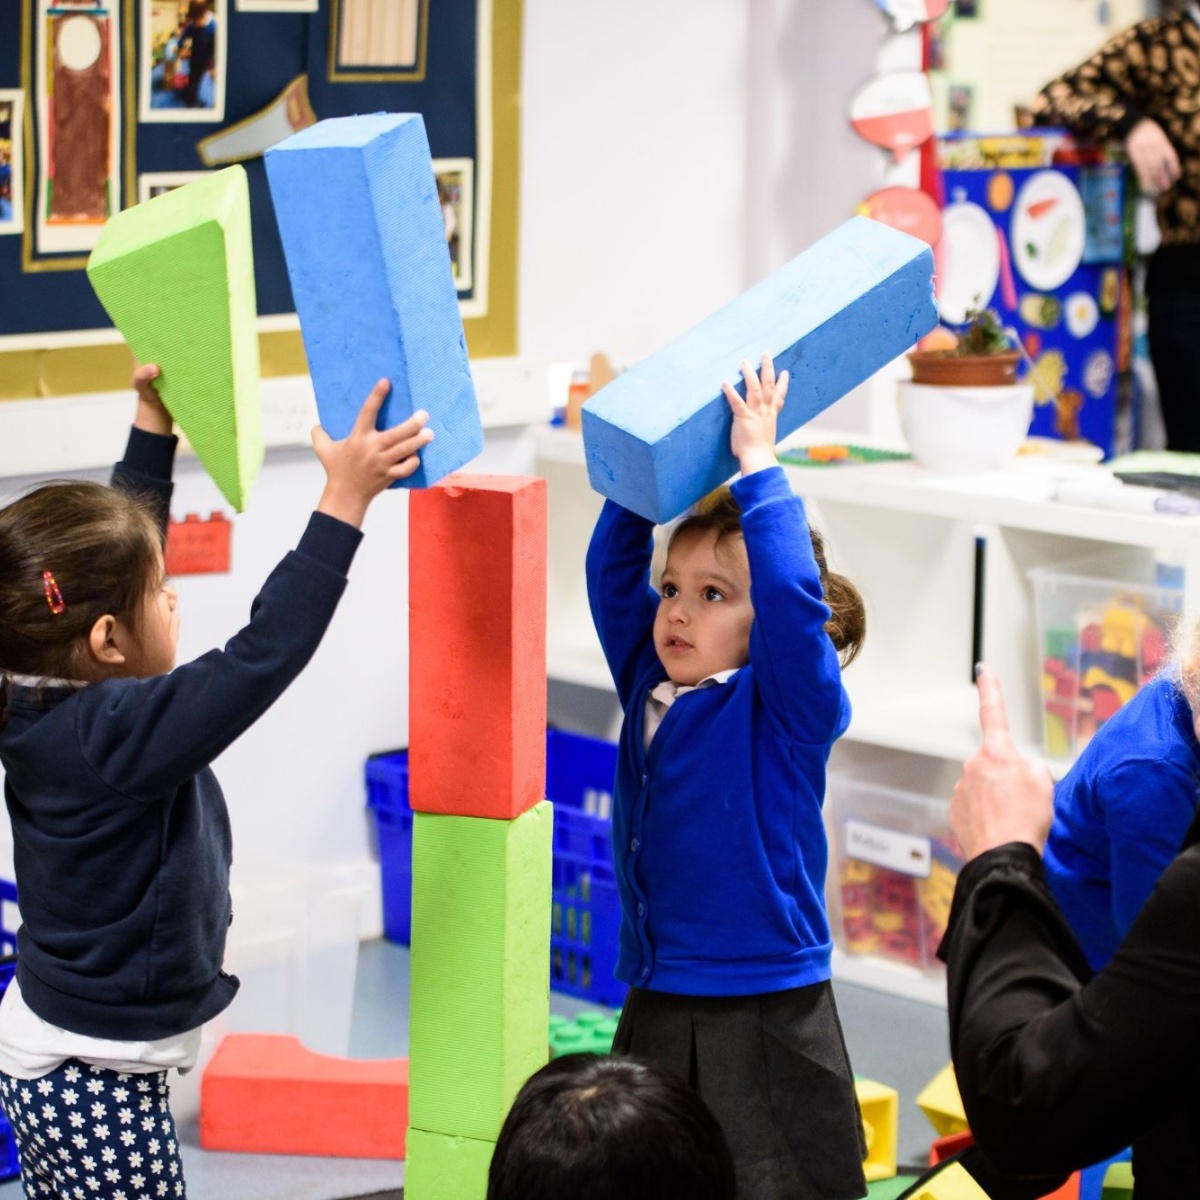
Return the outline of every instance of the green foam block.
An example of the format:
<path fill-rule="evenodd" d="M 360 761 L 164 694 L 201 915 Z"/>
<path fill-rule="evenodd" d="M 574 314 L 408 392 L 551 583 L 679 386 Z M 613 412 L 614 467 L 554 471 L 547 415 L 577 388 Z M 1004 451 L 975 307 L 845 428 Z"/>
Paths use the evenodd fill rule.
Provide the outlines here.
<path fill-rule="evenodd" d="M 550 906 L 552 854 L 552 806 L 544 801 L 511 821 L 414 812 L 410 1027 L 410 1123 L 421 1130 L 494 1141 L 519 1086 L 548 1060 Z"/>
<path fill-rule="evenodd" d="M 162 372 L 157 387 L 167 408 L 225 498 L 240 512 L 263 460 L 255 289 L 247 178 L 243 167 L 232 166 L 118 213 L 108 221 L 88 261 L 87 274 L 96 294 L 139 361 L 158 363 Z"/>
<path fill-rule="evenodd" d="M 1132 1163 L 1128 1162 L 1122 1162 L 1109 1165 L 1102 1183 L 1102 1200 L 1129 1200 L 1135 1193 Z"/>
<path fill-rule="evenodd" d="M 494 1142 L 470 1138 L 432 1133 L 411 1127 L 407 1132 L 404 1190 L 405 1200 L 485 1200 Z"/>

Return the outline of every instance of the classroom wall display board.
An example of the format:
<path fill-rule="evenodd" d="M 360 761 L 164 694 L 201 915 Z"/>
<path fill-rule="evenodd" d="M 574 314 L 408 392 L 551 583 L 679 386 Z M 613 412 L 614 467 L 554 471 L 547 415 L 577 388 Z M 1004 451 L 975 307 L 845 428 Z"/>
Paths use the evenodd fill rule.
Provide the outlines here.
<path fill-rule="evenodd" d="M 516 268 L 521 0 L 111 0 L 18 0 L 0 5 L 0 235 L 0 271 L 0 400 L 127 388 L 130 359 L 83 273 L 88 256 L 109 216 L 229 163 L 241 162 L 249 176 L 261 361 L 266 376 L 305 373 L 305 358 L 262 160 L 264 149 L 319 119 L 369 112 L 420 112 L 428 132 L 454 278 L 472 358 L 516 353 Z M 190 265 L 183 261 L 157 281 L 164 305 L 189 284 Z"/>

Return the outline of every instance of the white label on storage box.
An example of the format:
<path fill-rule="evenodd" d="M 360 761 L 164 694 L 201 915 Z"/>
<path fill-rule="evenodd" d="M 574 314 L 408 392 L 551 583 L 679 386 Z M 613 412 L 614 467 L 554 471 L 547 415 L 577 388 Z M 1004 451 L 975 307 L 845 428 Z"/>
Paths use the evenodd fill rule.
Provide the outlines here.
<path fill-rule="evenodd" d="M 929 877 L 931 869 L 931 842 L 929 838 L 904 833 L 849 818 L 845 825 L 846 834 L 845 855 L 849 857 L 916 877 Z"/>

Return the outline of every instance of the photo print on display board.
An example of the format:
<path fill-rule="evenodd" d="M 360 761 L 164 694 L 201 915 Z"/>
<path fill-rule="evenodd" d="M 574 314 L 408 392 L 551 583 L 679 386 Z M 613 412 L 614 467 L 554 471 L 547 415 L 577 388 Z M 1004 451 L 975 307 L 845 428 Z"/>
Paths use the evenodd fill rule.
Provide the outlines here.
<path fill-rule="evenodd" d="M 442 212 L 455 287 L 458 292 L 470 291 L 472 284 L 472 273 L 474 165 L 471 158 L 432 159 L 437 186 L 438 197 Z"/>
<path fill-rule="evenodd" d="M 21 233 L 24 228 L 24 155 L 24 109 L 25 93 L 19 89 L 0 89 L 0 235 Z"/>
<path fill-rule="evenodd" d="M 257 12 L 317 12 L 320 0 L 235 0 L 236 11 Z"/>
<path fill-rule="evenodd" d="M 139 86 L 139 120 L 146 123 L 191 122 L 214 123 L 224 121 L 225 108 L 227 41 L 226 0 L 141 0 L 141 15 L 137 53 Z"/>
<path fill-rule="evenodd" d="M 138 175 L 138 203 L 142 203 L 199 179 L 206 177 L 211 172 L 203 171 L 191 171 L 187 172 L 146 172 Z"/>
<path fill-rule="evenodd" d="M 37 249 L 40 254 L 70 254 L 92 250 L 107 218 L 122 208 L 120 140 L 123 116 L 119 66 L 120 3 L 61 3 L 56 0 L 38 0 L 34 37 L 37 168 L 35 199 Z M 61 260 L 55 266 L 68 266 L 75 260 Z"/>
<path fill-rule="evenodd" d="M 341 82 L 419 82 L 425 79 L 429 0 L 330 0 L 329 80 Z"/>

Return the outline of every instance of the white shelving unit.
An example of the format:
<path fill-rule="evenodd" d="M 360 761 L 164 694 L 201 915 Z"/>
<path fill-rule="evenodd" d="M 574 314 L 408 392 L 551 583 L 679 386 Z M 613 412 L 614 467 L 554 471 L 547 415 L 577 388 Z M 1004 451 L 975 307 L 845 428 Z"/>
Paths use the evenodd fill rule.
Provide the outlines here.
<path fill-rule="evenodd" d="M 1102 556 L 1118 580 L 1136 566 L 1160 560 L 1184 568 L 1184 613 L 1200 613 L 1200 517 L 1134 513 L 1058 502 L 1051 497 L 1058 479 L 1098 478 L 1105 468 L 1044 458 L 1022 460 L 1008 470 L 962 476 L 933 473 L 910 461 L 843 467 L 786 467 L 792 486 L 805 500 L 811 522 L 824 534 L 832 566 L 855 582 L 867 604 L 868 632 L 864 650 L 844 675 L 855 713 L 843 743 L 962 761 L 978 747 L 977 701 L 972 678 L 977 539 L 985 546 L 980 622 L 982 655 L 1000 677 L 1014 739 L 1026 753 L 1041 753 L 1041 691 L 1034 594 L 1028 571 L 1037 566 L 1065 569 L 1079 559 Z M 611 687 L 588 611 L 584 575 L 586 545 L 602 501 L 589 487 L 580 436 L 572 431 L 547 429 L 538 433 L 535 470 L 549 481 L 548 670 L 551 678 L 606 689 Z M 941 986 L 906 968 L 838 955 L 838 976 L 922 999 L 940 999 Z M 819 442 L 838 442 L 838 435 L 821 429 Z M 1060 775 L 1067 764 L 1050 764 Z"/>

